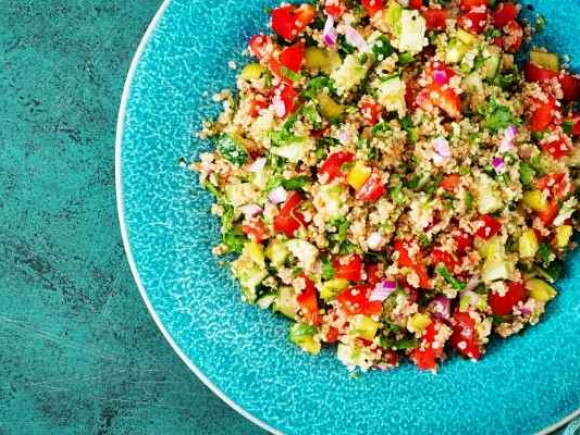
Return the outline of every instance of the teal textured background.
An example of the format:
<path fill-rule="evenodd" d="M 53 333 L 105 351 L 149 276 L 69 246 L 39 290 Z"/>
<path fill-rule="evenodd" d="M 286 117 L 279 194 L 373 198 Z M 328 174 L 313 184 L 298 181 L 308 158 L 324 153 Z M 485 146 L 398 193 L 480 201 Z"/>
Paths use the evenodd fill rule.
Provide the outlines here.
<path fill-rule="evenodd" d="M 162 337 L 146 311 L 125 260 L 117 222 L 114 181 L 114 141 L 116 117 L 124 81 L 132 57 L 148 23 L 160 5 L 161 0 L 0 0 L 0 227 L 0 433 L 189 434 L 253 434 L 262 432 L 215 397 L 183 364 Z"/>

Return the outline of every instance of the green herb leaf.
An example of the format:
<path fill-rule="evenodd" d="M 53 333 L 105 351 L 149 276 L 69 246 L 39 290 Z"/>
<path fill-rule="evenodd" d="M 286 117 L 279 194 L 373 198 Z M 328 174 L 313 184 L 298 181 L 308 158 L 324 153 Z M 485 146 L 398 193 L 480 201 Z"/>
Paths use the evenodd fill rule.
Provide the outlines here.
<path fill-rule="evenodd" d="M 247 162 L 248 158 L 248 154 L 244 148 L 230 135 L 223 135 L 218 138 L 216 146 L 217 149 L 223 156 L 225 158 L 234 164 L 240 166 Z"/>
<path fill-rule="evenodd" d="M 325 280 L 330 280 L 334 278 L 335 273 L 334 268 L 330 259 L 326 258 L 322 260 L 322 278 Z"/>
<path fill-rule="evenodd" d="M 297 190 L 302 188 L 307 185 L 308 181 L 308 177 L 305 175 L 298 175 L 300 176 L 296 176 L 289 179 L 282 179 L 281 184 L 285 189 L 290 190 Z"/>
<path fill-rule="evenodd" d="M 454 289 L 459 290 L 464 290 L 466 286 L 466 284 L 456 279 L 448 270 L 445 266 L 439 266 L 436 270 L 438 274 L 444 278 Z"/>
<path fill-rule="evenodd" d="M 380 62 L 382 61 L 394 53 L 394 49 L 390 43 L 386 36 L 382 35 L 377 38 L 372 46 L 372 50 L 373 56 L 375 61 Z"/>

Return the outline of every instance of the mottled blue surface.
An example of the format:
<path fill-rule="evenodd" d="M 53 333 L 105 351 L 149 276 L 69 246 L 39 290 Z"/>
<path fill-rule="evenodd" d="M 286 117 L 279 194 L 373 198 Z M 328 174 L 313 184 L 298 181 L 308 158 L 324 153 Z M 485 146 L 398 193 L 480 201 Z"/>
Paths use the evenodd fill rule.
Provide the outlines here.
<path fill-rule="evenodd" d="M 393 372 L 367 374 L 358 379 L 350 378 L 343 366 L 328 351 L 314 359 L 286 343 L 287 321 L 240 302 L 239 292 L 229 273 L 209 252 L 218 239 L 218 222 L 209 214 L 210 196 L 199 188 L 195 176 L 180 169 L 176 163 L 180 156 L 194 157 L 208 145 L 193 138 L 192 131 L 218 109 L 207 96 L 225 87 L 232 87 L 235 73 L 227 68 L 227 60 L 238 58 L 248 37 L 266 23 L 263 0 L 206 2 L 201 0 L 174 0 L 167 10 L 141 58 L 131 90 L 122 143 L 122 187 L 129 241 L 141 282 L 159 319 L 182 352 L 218 389 L 250 414 L 280 431 L 299 434 L 408 433 L 530 433 L 550 426 L 580 407 L 580 263 L 571 258 L 568 278 L 559 284 L 560 296 L 550 305 L 544 323 L 505 342 L 497 342 L 482 361 L 476 364 L 453 358 L 436 376 L 420 372 L 408 364 Z M 549 46 L 580 60 L 578 38 L 568 29 L 577 28 L 579 6 L 572 0 L 549 1 L 533 2 L 548 19 L 547 33 L 542 36 Z"/>

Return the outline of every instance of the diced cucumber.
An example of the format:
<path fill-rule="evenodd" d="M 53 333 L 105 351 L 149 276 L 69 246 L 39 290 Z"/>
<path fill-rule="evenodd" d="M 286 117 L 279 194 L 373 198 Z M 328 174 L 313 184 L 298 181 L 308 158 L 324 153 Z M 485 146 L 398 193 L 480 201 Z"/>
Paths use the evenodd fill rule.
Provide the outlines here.
<path fill-rule="evenodd" d="M 558 55 L 554 53 L 545 52 L 533 50 L 530 53 L 530 60 L 539 66 L 552 71 L 556 72 L 560 72 L 560 67 Z"/>
<path fill-rule="evenodd" d="M 248 80 L 256 80 L 260 78 L 265 71 L 264 67 L 258 63 L 250 63 L 244 67 L 240 75 L 243 79 Z"/>
<path fill-rule="evenodd" d="M 555 297 L 557 293 L 555 289 L 551 286 L 545 282 L 539 279 L 532 279 L 525 282 L 525 285 L 530 294 L 532 298 L 540 302 L 547 302 Z"/>
<path fill-rule="evenodd" d="M 271 149 L 272 154 L 282 157 L 286 159 L 291 162 L 296 163 L 302 161 L 307 155 L 310 150 L 313 146 L 313 140 L 309 138 L 294 138 L 293 141 L 281 146 L 273 147 Z"/>
<path fill-rule="evenodd" d="M 324 282 L 321 289 L 320 293 L 320 297 L 325 300 L 331 299 L 338 295 L 343 290 L 349 285 L 349 281 L 345 279 L 331 279 L 331 280 Z"/>
<path fill-rule="evenodd" d="M 465 88 L 470 95 L 474 100 L 474 102 L 482 102 L 485 97 L 485 93 L 482 79 L 480 73 L 476 72 L 473 72 L 466 76 L 463 82 Z"/>
<path fill-rule="evenodd" d="M 276 268 L 278 268 L 283 265 L 290 252 L 282 241 L 274 239 L 269 244 L 265 251 L 266 256 Z"/>
<path fill-rule="evenodd" d="M 303 267 L 307 270 L 311 269 L 314 264 L 315 263 L 319 253 L 318 249 L 312 244 L 304 240 L 300 239 L 291 239 L 286 242 L 286 246 L 295 257 L 301 262 Z"/>
<path fill-rule="evenodd" d="M 485 262 L 482 268 L 482 279 L 484 283 L 488 284 L 495 281 L 502 280 L 507 280 L 510 275 L 510 271 L 507 263 L 503 256 L 497 256 L 493 257 L 489 257 Z"/>
<path fill-rule="evenodd" d="M 406 86 L 404 81 L 397 75 L 390 77 L 385 81 L 380 84 L 378 91 L 378 101 L 389 111 L 398 112 L 400 116 L 404 116 L 406 109 L 406 102 L 405 98 Z"/>
<path fill-rule="evenodd" d="M 334 101 L 328 94 L 322 92 L 317 95 L 317 100 L 320 108 L 320 112 L 322 116 L 332 122 L 336 121 L 340 121 L 344 114 L 344 106 Z"/>
<path fill-rule="evenodd" d="M 296 298 L 295 292 L 293 288 L 288 286 L 283 286 L 278 289 L 279 290 L 273 303 L 273 311 L 279 312 L 285 316 L 295 320 L 299 307 Z"/>
<path fill-rule="evenodd" d="M 416 10 L 402 10 L 400 18 L 400 33 L 398 36 L 397 47 L 400 52 L 408 52 L 412 54 L 420 53 L 428 44 L 429 40 L 425 37 L 426 33 L 426 19 Z"/>
<path fill-rule="evenodd" d="M 524 162 L 523 161 L 520 165 L 520 180 L 523 185 L 527 187 L 527 186 L 531 186 L 535 178 L 535 172 L 533 168 L 528 164 Z"/>
<path fill-rule="evenodd" d="M 456 36 L 457 40 L 458 40 L 469 47 L 472 47 L 477 41 L 477 37 L 471 33 L 468 32 L 461 28 L 457 30 Z"/>
<path fill-rule="evenodd" d="M 460 62 L 468 51 L 469 47 L 465 44 L 457 39 L 451 39 L 446 48 L 445 55 L 445 64 L 456 64 Z"/>
<path fill-rule="evenodd" d="M 530 259 L 534 258 L 539 249 L 539 243 L 535 231 L 532 229 L 528 229 L 522 233 L 519 239 L 519 252 L 520 258 L 526 259 Z"/>
<path fill-rule="evenodd" d="M 486 214 L 493 213 L 502 209 L 504 205 L 501 195 L 498 191 L 496 183 L 486 174 L 482 174 L 479 179 L 478 194 L 478 211 L 482 214 Z"/>
<path fill-rule="evenodd" d="M 366 76 L 368 69 L 368 65 L 364 63 L 364 65 L 359 62 L 357 57 L 351 54 L 351 55 L 346 56 L 342 64 L 337 70 L 332 73 L 331 77 L 336 85 L 337 91 L 339 95 L 344 95 L 359 84 Z"/>
<path fill-rule="evenodd" d="M 484 59 L 481 68 L 481 73 L 485 79 L 492 81 L 498 73 L 500 68 L 502 57 L 502 51 L 499 47 L 495 46 L 487 46 L 483 51 L 482 55 Z"/>
<path fill-rule="evenodd" d="M 319 354 L 321 347 L 320 341 L 315 339 L 315 336 L 318 330 L 313 326 L 301 323 L 296 323 L 291 326 L 290 331 L 289 337 L 291 341 L 305 351 L 312 354 Z"/>
<path fill-rule="evenodd" d="M 245 244 L 241 256 L 231 264 L 233 274 L 237 277 L 240 282 L 244 294 L 250 303 L 256 302 L 256 288 L 268 274 L 265 268 L 264 257 L 262 246 L 255 242 L 251 241 Z"/>
<path fill-rule="evenodd" d="M 388 6 L 386 11 L 383 16 L 384 21 L 393 35 L 398 37 L 401 33 L 401 17 L 404 10 L 402 6 L 395 0 L 391 0 Z"/>
<path fill-rule="evenodd" d="M 369 317 L 364 315 L 354 315 L 350 320 L 348 334 L 352 336 L 356 336 L 371 340 L 375 337 L 377 331 L 381 325 L 381 323 L 375 321 Z"/>
<path fill-rule="evenodd" d="M 337 219 L 342 216 L 343 200 L 343 195 L 345 191 L 344 187 L 341 185 L 335 185 L 333 186 L 325 185 L 321 187 L 320 193 L 320 197 L 324 205 L 324 209 L 325 213 L 329 218 L 331 220 Z"/>

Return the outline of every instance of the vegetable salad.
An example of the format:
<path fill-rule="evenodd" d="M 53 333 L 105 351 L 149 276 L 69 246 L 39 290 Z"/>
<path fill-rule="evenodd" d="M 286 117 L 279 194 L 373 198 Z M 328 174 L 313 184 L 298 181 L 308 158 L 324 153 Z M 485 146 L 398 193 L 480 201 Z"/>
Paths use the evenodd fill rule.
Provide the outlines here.
<path fill-rule="evenodd" d="M 562 273 L 562 257 L 576 245 L 572 239 L 577 225 L 580 116 L 575 107 L 580 93 L 580 78 L 567 71 L 559 55 L 534 46 L 521 67 L 514 55 L 527 46 L 534 29 L 520 20 L 521 4 L 488 0 L 326 0 L 311 4 L 283 4 L 270 11 L 272 34 L 258 34 L 249 39 L 248 54 L 251 60 L 239 73 L 236 93 L 226 90 L 215 96 L 225 109 L 215 121 L 206 123 L 200 136 L 214 139 L 215 148 L 193 165 L 203 185 L 216 196 L 212 212 L 222 218 L 222 243 L 213 250 L 216 255 L 236 254 L 230 265 L 246 301 L 290 318 L 289 340 L 304 351 L 317 355 L 323 346 L 335 347 L 337 356 L 350 370 L 391 369 L 407 358 L 421 370 L 433 370 L 454 352 L 471 360 L 480 360 L 493 333 L 505 338 L 539 322 L 547 303 L 557 295 L 553 285 Z"/>

